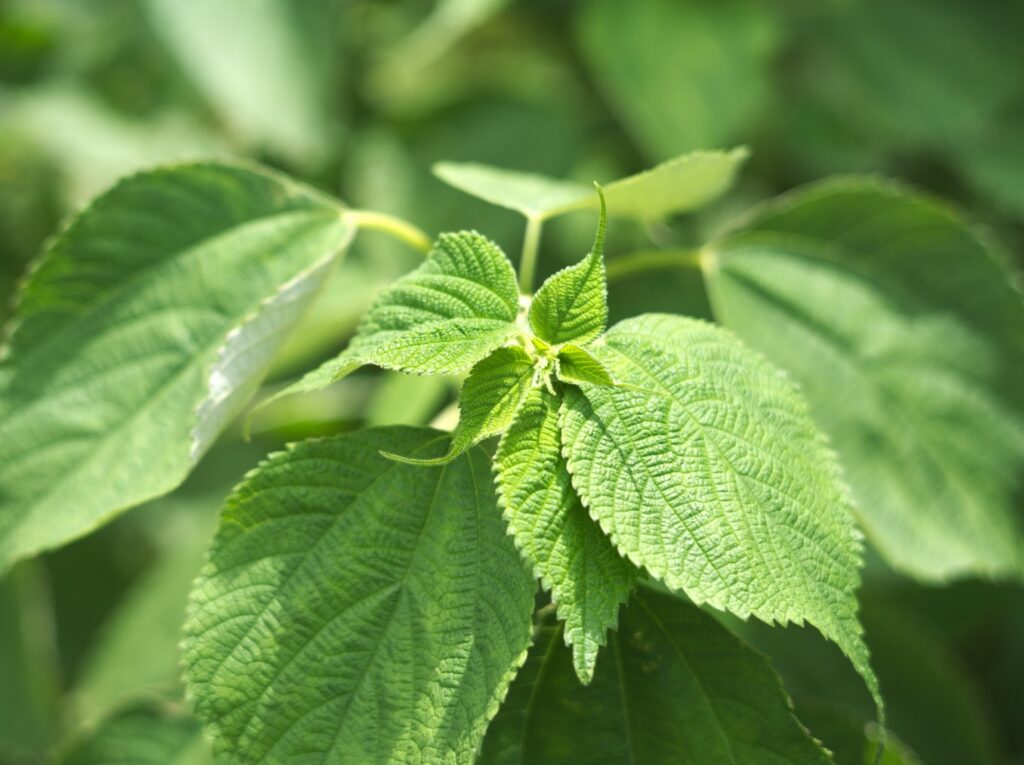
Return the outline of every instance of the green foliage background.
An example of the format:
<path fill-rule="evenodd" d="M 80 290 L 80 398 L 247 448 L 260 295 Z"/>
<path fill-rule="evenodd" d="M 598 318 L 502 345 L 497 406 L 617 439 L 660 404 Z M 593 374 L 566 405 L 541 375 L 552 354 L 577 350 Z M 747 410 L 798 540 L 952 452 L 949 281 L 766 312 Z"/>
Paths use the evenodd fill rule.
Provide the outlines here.
<path fill-rule="evenodd" d="M 154 164 L 209 156 L 258 158 L 356 206 L 399 214 L 431 233 L 475 227 L 515 254 L 522 238 L 522 218 L 446 187 L 430 173 L 436 160 L 482 162 L 581 182 L 619 178 L 688 150 L 748 145 L 752 153 L 732 193 L 703 211 L 648 230 L 639 222 L 616 220 L 607 233 L 609 274 L 621 254 L 649 247 L 688 248 L 716 238 L 725 223 L 753 204 L 805 182 L 838 173 L 889 174 L 954 202 L 996 233 L 1020 265 L 1024 245 L 1024 4 L 1002 0 L 592 0 L 408 0 L 2 0 L 0 18 L 0 319 L 23 269 L 64 217 L 123 174 Z M 317 395 L 279 401 L 256 416 L 251 444 L 232 426 L 181 489 L 58 551 L 18 566 L 0 582 L 0 764 L 38 763 L 51 751 L 70 762 L 99 763 L 120 737 L 154 721 L 166 727 L 134 761 L 201 762 L 207 755 L 183 706 L 176 657 L 185 600 L 223 498 L 247 469 L 287 441 L 369 425 L 426 424 L 454 400 L 454 381 L 363 370 Z M 866 635 L 899 740 L 886 756 L 927 763 L 1024 763 L 1024 592 L 1020 585 L 969 580 L 926 587 L 892 571 L 869 550 L 861 601 Z M 873 717 L 871 700 L 837 650 L 808 629 L 771 630 L 752 623 L 731 625 L 772 659 L 802 719 L 844 762 L 864 762 L 864 738 L 849 735 Z M 369 232 L 361 235 L 304 324 L 278 356 L 270 390 L 338 351 L 380 287 L 419 264 L 418 256 L 391 240 Z M 623 274 L 610 285 L 610 321 L 658 310 L 710 318 L 709 298 L 696 271 Z M 593 240 L 593 216 L 573 215 L 547 223 L 538 274 L 542 278 L 579 259 Z M 572 668 L 557 668 L 549 681 L 571 695 Z M 504 761 L 500 737 L 484 746 L 484 761 Z M 518 723 L 502 717 L 496 738 Z"/>

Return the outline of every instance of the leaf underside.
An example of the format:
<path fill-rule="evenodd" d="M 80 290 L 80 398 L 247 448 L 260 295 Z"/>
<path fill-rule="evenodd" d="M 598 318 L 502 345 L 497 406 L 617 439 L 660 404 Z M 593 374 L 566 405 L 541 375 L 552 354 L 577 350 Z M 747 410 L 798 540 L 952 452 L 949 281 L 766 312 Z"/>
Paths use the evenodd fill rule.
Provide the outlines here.
<path fill-rule="evenodd" d="M 438 469 L 409 466 L 380 457 L 380 450 L 429 457 L 445 451 L 448 437 L 427 429 L 387 428 L 304 442 L 274 457 L 253 472 L 228 502 L 208 562 L 192 593 L 183 651 L 187 685 L 197 713 L 214 734 L 216 750 L 231 762 L 472 763 L 483 735 L 529 645 L 535 585 L 506 531 L 498 513 L 486 457 L 477 449 Z"/>
<path fill-rule="evenodd" d="M 567 390 L 561 423 L 568 467 L 579 495 L 620 551 L 666 584 L 718 609 L 780 623 L 809 621 L 844 650 L 881 706 L 856 613 L 855 590 L 859 582 L 860 546 L 836 463 L 790 380 L 724 330 L 698 320 L 653 314 L 626 320 L 613 327 L 593 350 L 621 385 L 617 387 L 584 386 Z"/>
<path fill-rule="evenodd" d="M 648 765 L 821 765 L 832 761 L 794 716 L 780 680 L 765 659 L 700 610 L 678 598 L 640 586 L 622 612 L 618 631 L 610 635 L 607 653 L 589 686 L 581 686 L 574 675 L 571 658 L 560 644 L 561 627 L 541 626 L 527 662 L 511 687 L 508 698 L 487 733 L 480 761 L 481 765 L 517 765 L 521 763 L 611 765 L 638 763 Z"/>
<path fill-rule="evenodd" d="M 835 442 L 851 484 L 859 517 L 873 543 L 894 566 L 928 581 L 979 573 L 997 577 L 1024 576 L 1024 531 L 1018 504 L 1024 471 L 1024 305 L 995 249 L 941 205 L 892 185 L 865 179 L 831 181 L 802 190 L 759 212 L 742 231 L 710 247 L 709 289 L 716 317 L 797 377 L 816 417 Z"/>
<path fill-rule="evenodd" d="M 0 570 L 15 560 L 79 537 L 119 512 L 176 487 L 260 381 L 272 357 L 308 305 L 353 232 L 334 203 L 311 190 L 255 167 L 192 163 L 131 176 L 97 199 L 52 241 L 22 291 L 0 367 Z"/>
<path fill-rule="evenodd" d="M 634 567 L 620 556 L 597 524 L 587 514 L 574 491 L 562 456 L 558 420 L 558 399 L 536 388 L 523 405 L 516 419 L 501 440 L 495 459 L 496 484 L 510 532 L 546 588 L 551 591 L 559 616 L 566 623 L 565 640 L 572 648 L 575 671 L 583 682 L 590 682 L 600 646 L 604 645 L 608 629 L 615 626 L 620 604 L 627 600 L 636 580 Z"/>

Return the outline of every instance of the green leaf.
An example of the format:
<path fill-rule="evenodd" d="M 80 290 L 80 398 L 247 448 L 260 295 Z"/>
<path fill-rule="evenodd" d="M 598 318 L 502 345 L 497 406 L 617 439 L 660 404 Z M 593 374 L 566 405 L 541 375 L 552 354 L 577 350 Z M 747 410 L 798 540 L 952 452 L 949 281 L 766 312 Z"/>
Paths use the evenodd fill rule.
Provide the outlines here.
<path fill-rule="evenodd" d="M 575 680 L 569 655 L 559 644 L 559 629 L 542 627 L 533 647 L 484 743 L 480 765 L 512 765 L 526 762 L 553 765 L 642 763 L 646 765 L 824 765 L 832 760 L 796 719 L 777 675 L 762 657 L 697 608 L 677 598 L 641 586 L 621 614 L 619 631 L 609 636 L 608 660 L 600 663 L 591 686 L 583 687 Z"/>
<path fill-rule="evenodd" d="M 671 587 L 682 590 L 697 603 L 770 622 L 810 622 L 844 650 L 882 707 L 857 618 L 854 592 L 859 582 L 860 546 L 837 465 L 793 384 L 778 370 L 723 329 L 693 318 L 648 314 L 616 324 L 593 349 L 622 387 L 583 386 L 566 390 L 562 424 L 564 448 L 573 483 L 587 507 L 622 553 Z"/>
<path fill-rule="evenodd" d="M 1024 304 L 1004 263 L 1005 255 L 941 204 L 876 180 L 846 179 L 811 186 L 759 211 L 742 231 L 708 248 L 707 278 L 716 317 L 795 376 L 810 401 L 813 414 L 833 439 L 852 487 L 859 517 L 873 544 L 892 565 L 919 578 L 938 581 L 976 573 L 999 577 L 1024 574 L 1024 536 L 1019 511 L 1020 474 L 1024 468 Z"/>
<path fill-rule="evenodd" d="M 152 703 L 130 707 L 103 722 L 99 727 L 77 742 L 59 759 L 61 765 L 200 765 L 212 765 L 213 759 L 196 721 L 187 715 L 171 707 L 163 707 Z"/>
<path fill-rule="evenodd" d="M 570 342 L 586 344 L 602 333 L 606 327 L 608 314 L 607 291 L 603 253 L 606 224 L 606 215 L 603 194 L 599 226 L 591 251 L 581 262 L 558 271 L 545 281 L 532 299 L 528 313 L 529 324 L 534 334 L 547 343 L 558 346 Z"/>
<path fill-rule="evenodd" d="M 573 647 L 573 666 L 581 681 L 587 683 L 592 677 L 600 646 L 604 645 L 607 630 L 615 626 L 620 604 L 627 600 L 636 580 L 634 568 L 621 557 L 583 507 L 574 491 L 562 456 L 558 420 L 558 399 L 535 388 L 502 439 L 495 459 L 496 483 L 510 533 L 533 566 L 535 574 L 552 594 L 559 617 L 565 621 L 565 643 Z"/>
<path fill-rule="evenodd" d="M 304 311 L 353 233 L 336 204 L 309 189 L 254 167 L 193 163 L 130 176 L 98 199 L 53 240 L 23 289 L 0 366 L 0 567 L 81 536 L 121 511 L 176 487 L 255 389 L 275 352 Z"/>
<path fill-rule="evenodd" d="M 460 419 L 453 433 L 449 450 L 445 455 L 435 458 L 413 458 L 385 452 L 387 457 L 411 464 L 438 465 L 449 462 L 482 440 L 502 432 L 510 425 L 521 405 L 533 387 L 535 380 L 534 362 L 523 348 L 516 346 L 498 348 L 492 355 L 476 364 L 463 385 L 459 397 Z"/>
<path fill-rule="evenodd" d="M 396 282 L 380 296 L 361 322 L 355 338 L 343 353 L 325 363 L 282 392 L 278 396 L 319 390 L 343 378 L 359 367 L 368 364 L 415 374 L 456 374 L 466 371 L 518 332 L 515 322 L 518 311 L 518 289 L 514 270 L 505 255 L 497 245 L 476 232 L 441 234 L 427 260 L 421 266 Z"/>
<path fill-rule="evenodd" d="M 738 148 L 730 151 L 697 151 L 677 156 L 646 171 L 603 185 L 609 216 L 651 220 L 700 208 L 723 194 L 732 184 L 737 171 L 748 156 L 747 149 Z M 473 163 L 442 162 L 434 166 L 434 174 L 450 185 L 493 204 L 518 211 L 527 218 L 545 220 L 573 211 L 599 209 L 599 203 L 592 186 Z"/>
<path fill-rule="evenodd" d="M 623 3 L 618 0 L 593 0 L 581 8 L 576 29 L 582 52 L 596 82 L 627 129 L 649 157 L 658 159 L 701 148 L 726 145 L 746 134 L 765 103 L 768 90 L 769 59 L 780 37 L 777 18 L 765 5 L 748 0 L 721 0 L 711 3 L 694 0 L 646 0 L 642 3 Z M 609 209 L 616 209 L 609 196 Z"/>
<path fill-rule="evenodd" d="M 328 84 L 311 53 L 317 40 L 297 23 L 296 14 L 282 0 L 248 0 L 243 13 L 231 0 L 206 0 L 193 6 L 170 0 L 145 0 L 154 32 L 235 138 L 248 145 L 266 148 L 296 162 L 315 166 L 324 160 L 337 134 L 331 128 L 324 108 L 330 101 L 326 94 Z"/>
<path fill-rule="evenodd" d="M 572 384 L 586 383 L 606 386 L 616 384 L 604 365 L 585 349 L 572 344 L 567 344 L 561 348 L 557 357 L 558 361 L 557 376 L 561 381 Z"/>
<path fill-rule="evenodd" d="M 272 458 L 253 473 L 228 502 L 206 566 L 193 591 L 183 650 L 187 683 L 197 713 L 214 734 L 216 751 L 229 752 L 238 763 L 282 762 L 301 757 L 319 762 L 472 763 L 483 735 L 529 645 L 535 585 L 503 527 L 484 455 L 477 449 L 440 468 L 413 467 L 383 458 L 379 450 L 429 457 L 444 452 L 447 438 L 432 430 L 395 428 L 363 431 L 320 441 L 308 441 Z"/>

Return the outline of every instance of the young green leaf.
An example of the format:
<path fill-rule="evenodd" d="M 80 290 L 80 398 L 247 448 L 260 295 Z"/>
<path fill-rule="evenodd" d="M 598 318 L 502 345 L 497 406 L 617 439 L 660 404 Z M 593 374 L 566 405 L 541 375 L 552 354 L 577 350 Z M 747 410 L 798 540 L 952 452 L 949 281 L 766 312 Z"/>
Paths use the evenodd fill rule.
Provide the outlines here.
<path fill-rule="evenodd" d="M 51 243 L 22 292 L 0 367 L 0 570 L 15 560 L 59 545 L 88 532 L 117 513 L 176 487 L 259 383 L 274 354 L 307 307 L 354 232 L 336 203 L 305 187 L 254 167 L 219 164 L 190 164 L 147 172 L 125 179 L 87 208 Z"/>
<path fill-rule="evenodd" d="M 566 390 L 562 426 L 567 464 L 579 495 L 622 553 L 671 587 L 682 590 L 696 602 L 770 622 L 810 622 L 844 650 L 882 707 L 857 618 L 854 592 L 859 582 L 860 546 L 837 465 L 793 384 L 778 370 L 728 332 L 698 320 L 651 313 L 616 324 L 593 351 L 622 385 L 618 387 L 583 386 Z"/>
<path fill-rule="evenodd" d="M 744 147 L 728 151 L 697 151 L 677 156 L 646 171 L 604 184 L 609 216 L 647 221 L 697 209 L 713 201 L 729 189 L 739 168 L 749 155 Z M 434 166 L 434 174 L 450 185 L 493 204 L 515 210 L 531 219 L 544 220 L 578 210 L 598 209 L 591 186 L 477 164 L 444 162 Z"/>
<path fill-rule="evenodd" d="M 465 381 L 459 395 L 460 420 L 453 433 L 449 450 L 444 456 L 433 458 L 414 458 L 386 452 L 387 457 L 411 464 L 438 465 L 449 462 L 480 441 L 503 431 L 509 426 L 523 402 L 533 387 L 535 375 L 534 362 L 522 347 L 511 346 L 498 349 L 490 356 L 476 364 Z"/>
<path fill-rule="evenodd" d="M 214 733 L 215 749 L 239 763 L 285 762 L 313 758 L 318 762 L 473 763 L 488 721 L 494 714 L 529 646 L 535 584 L 505 530 L 488 475 L 488 459 L 477 449 L 440 468 L 420 468 L 384 459 L 380 450 L 429 457 L 445 451 L 448 438 L 426 429 L 387 428 L 299 444 L 256 469 L 229 500 L 207 564 L 192 593 L 183 651 L 186 680 L 197 714 Z"/>
<path fill-rule="evenodd" d="M 597 385 L 615 385 L 614 380 L 604 365 L 585 349 L 573 344 L 566 344 L 559 350 L 558 357 L 557 376 L 561 381 L 571 384 L 587 383 Z"/>
<path fill-rule="evenodd" d="M 541 389 L 534 389 L 501 440 L 495 459 L 496 483 L 510 531 L 544 585 L 552 594 L 559 617 L 566 622 L 565 642 L 573 648 L 573 666 L 581 681 L 587 683 L 592 678 L 599 648 L 604 645 L 608 629 L 615 626 L 620 604 L 626 601 L 635 583 L 635 571 L 631 564 L 621 557 L 583 507 L 574 491 L 562 456 L 558 420 L 558 400 Z"/>
<path fill-rule="evenodd" d="M 844 179 L 813 186 L 760 210 L 742 231 L 707 248 L 707 280 L 716 317 L 795 376 L 810 401 L 814 415 L 835 442 L 852 487 L 860 520 L 879 551 L 897 568 L 930 581 L 975 574 L 1024 577 L 1024 526 L 1020 519 L 1020 476 L 1024 470 L 1024 307 L 1002 253 L 942 205 L 890 184 L 865 179 Z"/>
<path fill-rule="evenodd" d="M 620 765 L 626 763 L 657 765 L 824 765 L 832 760 L 795 717 L 779 678 L 763 657 L 693 605 L 641 586 L 621 613 L 619 630 L 609 636 L 608 658 L 599 665 L 591 686 L 583 687 L 575 679 L 569 654 L 560 646 L 559 629 L 541 626 L 527 662 L 513 683 L 507 699 L 486 736 L 479 765 L 510 765 L 527 762 L 548 765 Z"/>
<path fill-rule="evenodd" d="M 533 297 L 528 313 L 529 324 L 535 335 L 550 345 L 560 345 L 570 342 L 585 344 L 604 332 L 608 318 L 607 292 L 603 251 L 606 226 L 606 215 L 603 193 L 598 189 L 602 204 L 597 234 L 591 251 L 581 262 L 563 269 L 548 278 Z"/>
<path fill-rule="evenodd" d="M 515 273 L 506 256 L 497 245 L 476 232 L 441 234 L 425 263 L 383 292 L 362 320 L 356 335 L 347 349 L 281 392 L 278 396 L 319 390 L 343 378 L 359 367 L 368 364 L 415 374 L 454 374 L 466 371 L 517 332 L 518 294 Z"/>
<path fill-rule="evenodd" d="M 213 757 L 196 720 L 172 707 L 151 702 L 127 707 L 104 721 L 84 737 L 72 744 L 59 760 L 60 765 L 110 765 L 117 763 L 136 765 L 213 765 Z"/>

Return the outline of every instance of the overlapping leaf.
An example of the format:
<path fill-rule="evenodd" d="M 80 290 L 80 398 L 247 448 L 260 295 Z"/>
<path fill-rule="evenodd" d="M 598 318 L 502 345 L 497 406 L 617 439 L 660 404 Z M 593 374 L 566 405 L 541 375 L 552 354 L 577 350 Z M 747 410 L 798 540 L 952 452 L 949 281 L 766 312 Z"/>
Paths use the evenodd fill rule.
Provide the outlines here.
<path fill-rule="evenodd" d="M 382 294 L 361 321 L 357 334 L 347 349 L 285 390 L 280 395 L 318 390 L 337 381 L 361 366 L 369 364 L 416 374 L 451 374 L 465 372 L 518 331 L 515 324 L 519 302 L 515 273 L 507 258 L 497 245 L 476 232 L 441 234 L 425 263 L 395 283 Z"/>
<path fill-rule="evenodd" d="M 219 164 L 193 164 L 148 172 L 126 179 L 98 199 L 53 240 L 23 290 L 0 366 L 0 570 L 12 561 L 73 539 L 120 511 L 175 488 L 256 387 L 271 358 L 311 300 L 352 233 L 337 204 L 304 187 L 256 168 Z"/>
<path fill-rule="evenodd" d="M 635 582 L 635 570 L 618 553 L 596 523 L 587 514 L 573 490 L 561 451 L 560 434 L 558 427 L 558 400 L 541 389 L 534 389 L 514 422 L 502 438 L 495 460 L 497 487 L 510 531 L 546 588 L 550 590 L 559 615 L 565 622 L 565 641 L 573 648 L 573 665 L 578 676 L 585 683 L 591 680 L 600 646 L 604 645 L 607 630 L 615 625 L 620 604 L 626 601 Z"/>
<path fill-rule="evenodd" d="M 619 765 L 626 762 L 647 765 L 824 765 L 832 760 L 796 719 L 777 675 L 762 657 L 697 608 L 677 598 L 641 587 L 622 611 L 619 630 L 610 636 L 607 659 L 600 663 L 591 686 L 583 687 L 576 681 L 568 652 L 559 645 L 561 630 L 548 626 L 541 628 L 529 658 L 513 684 L 506 702 L 487 734 L 480 765 L 514 765 L 527 762 L 548 765 Z"/>
<path fill-rule="evenodd" d="M 557 357 L 558 361 L 557 377 L 564 382 L 577 385 L 584 383 L 599 385 L 613 385 L 614 381 L 606 367 L 587 350 L 573 344 L 567 344 L 561 348 Z"/>
<path fill-rule="evenodd" d="M 683 154 L 645 171 L 604 185 L 609 216 L 653 220 L 702 207 L 720 196 L 731 186 L 737 171 L 747 157 L 746 149 L 739 148 L 731 151 L 699 151 Z M 598 209 L 599 204 L 591 186 L 472 163 L 443 162 L 435 165 L 434 173 L 450 185 L 494 204 L 518 211 L 528 218 L 544 220 L 577 210 Z"/>
<path fill-rule="evenodd" d="M 448 462 L 480 441 L 504 431 L 510 424 L 532 388 L 535 374 L 533 361 L 522 347 L 512 346 L 498 349 L 475 366 L 463 385 L 459 397 L 460 420 L 453 434 L 449 451 L 440 458 L 413 458 L 403 455 L 388 453 L 388 457 L 413 464 L 442 464 Z"/>
<path fill-rule="evenodd" d="M 793 374 L 810 400 L 813 413 L 835 442 L 853 490 L 860 519 L 873 543 L 894 566 L 931 581 L 977 573 L 999 576 L 1024 576 L 1024 534 L 1019 503 L 1024 467 L 1024 306 L 997 249 L 940 204 L 877 181 L 851 179 L 827 182 L 800 192 L 760 211 L 740 232 L 708 248 L 708 283 L 716 317 Z"/>
<path fill-rule="evenodd" d="M 693 600 L 738 614 L 783 623 L 809 621 L 844 650 L 882 707 L 857 618 L 854 592 L 858 584 L 859 545 L 838 468 L 793 384 L 758 354 L 745 348 L 732 334 L 702 321 L 667 315 L 645 315 L 616 324 L 593 350 L 623 386 L 570 388 L 566 393 L 562 422 L 564 448 L 573 483 L 587 507 L 622 553 L 670 586 L 685 591 Z"/>
<path fill-rule="evenodd" d="M 198 714 L 213 730 L 217 751 L 236 763 L 272 763 L 312 758 L 319 762 L 472 763 L 483 735 L 529 645 L 535 586 L 499 516 L 485 456 L 475 450 L 438 469 L 410 466 L 383 458 L 380 450 L 429 458 L 446 450 L 447 437 L 425 429 L 389 428 L 306 442 L 272 458 L 251 475 L 229 501 L 208 562 L 192 596 L 184 646 L 186 681 Z"/>

